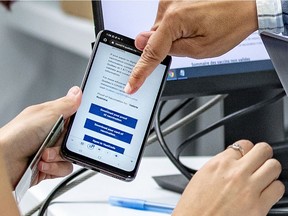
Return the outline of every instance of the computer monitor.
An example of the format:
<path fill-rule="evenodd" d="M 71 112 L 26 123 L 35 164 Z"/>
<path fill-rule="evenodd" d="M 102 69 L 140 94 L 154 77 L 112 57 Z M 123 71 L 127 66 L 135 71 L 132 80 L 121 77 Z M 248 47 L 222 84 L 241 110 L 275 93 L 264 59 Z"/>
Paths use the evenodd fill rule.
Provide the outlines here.
<path fill-rule="evenodd" d="M 164 91 L 162 95 L 163 98 L 177 98 L 193 96 L 211 95 L 221 93 L 231 93 L 231 91 L 254 89 L 260 89 L 264 86 L 268 88 L 281 88 L 281 85 L 275 72 L 272 64 L 259 36 L 258 32 L 255 32 L 235 48 L 229 52 L 219 57 L 214 58 L 197 60 L 191 58 L 173 57 L 171 68 Z M 134 1 L 112 0 L 104 0 L 100 1 L 93 1 L 94 7 L 94 11 L 95 29 L 96 33 L 100 30 L 105 28 L 125 35 L 134 38 L 142 31 L 149 30 L 153 25 L 158 6 L 158 0 L 153 0 L 147 1 L 141 0 Z"/>

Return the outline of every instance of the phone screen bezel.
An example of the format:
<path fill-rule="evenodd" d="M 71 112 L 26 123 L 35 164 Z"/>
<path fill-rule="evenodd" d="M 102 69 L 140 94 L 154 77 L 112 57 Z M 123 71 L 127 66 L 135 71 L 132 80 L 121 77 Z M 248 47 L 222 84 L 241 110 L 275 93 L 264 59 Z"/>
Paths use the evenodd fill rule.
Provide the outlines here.
<path fill-rule="evenodd" d="M 150 128 L 153 122 L 154 114 L 161 96 L 167 76 L 167 72 L 169 68 L 171 61 L 171 57 L 167 56 L 162 62 L 166 67 L 165 73 L 163 73 L 161 84 L 152 111 L 152 115 L 151 115 L 142 141 L 141 146 L 135 165 L 134 169 L 131 171 L 127 171 L 93 159 L 77 153 L 73 152 L 68 149 L 66 145 L 70 132 L 76 113 L 71 116 L 67 131 L 61 148 L 61 153 L 64 158 L 74 163 L 79 165 L 108 175 L 119 179 L 127 181 L 131 181 L 135 178 L 143 152 L 146 141 L 149 135 Z M 121 48 L 124 50 L 140 56 L 141 52 L 135 47 L 133 39 L 124 36 L 108 30 L 102 30 L 97 36 L 95 44 L 94 42 L 93 51 L 91 57 L 88 63 L 84 77 L 82 81 L 81 88 L 84 92 L 86 83 L 90 73 L 97 51 L 98 47 L 101 42 L 103 43 L 103 39 L 106 38 L 108 39 L 105 43 L 111 46 L 114 46 L 108 41 L 112 39 L 130 48 L 129 49 Z"/>

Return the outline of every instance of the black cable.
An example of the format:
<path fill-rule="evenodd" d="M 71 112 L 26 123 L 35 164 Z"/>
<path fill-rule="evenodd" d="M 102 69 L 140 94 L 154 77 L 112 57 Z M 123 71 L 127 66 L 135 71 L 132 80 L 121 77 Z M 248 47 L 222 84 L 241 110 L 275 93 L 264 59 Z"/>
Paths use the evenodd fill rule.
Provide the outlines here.
<path fill-rule="evenodd" d="M 54 197 L 53 199 L 55 199 L 61 195 L 67 192 L 71 189 L 73 188 L 82 182 L 91 177 L 96 174 L 91 172 L 89 175 L 89 173 L 86 175 L 68 184 L 60 188 L 58 188 L 58 192 L 57 193 Z M 38 204 L 25 214 L 25 216 L 31 216 L 40 209 L 43 204 L 45 200 Z M 77 177 L 76 175 L 75 177 Z"/>
<path fill-rule="evenodd" d="M 173 154 L 168 147 L 166 142 L 164 139 L 160 126 L 160 118 L 163 107 L 165 105 L 166 101 L 161 101 L 158 108 L 156 112 L 155 125 L 155 132 L 157 136 L 158 142 L 159 140 L 160 145 L 167 156 L 170 160 L 178 169 L 189 181 L 193 175 L 193 174 L 188 171 L 187 170 L 184 166 L 177 161 Z"/>
<path fill-rule="evenodd" d="M 160 127 L 160 118 L 162 111 L 163 107 L 166 103 L 166 101 L 161 101 L 158 109 L 156 112 L 155 129 L 157 129 L 156 137 L 158 140 L 163 150 L 171 161 L 180 171 L 188 180 L 190 180 L 193 174 L 197 172 L 197 170 L 193 169 L 190 168 L 184 165 L 175 159 L 175 157 L 171 151 L 170 150 L 164 138 L 164 135 Z M 211 107 L 217 102 L 218 102 L 226 97 L 226 95 L 218 95 L 198 109 L 194 112 L 188 115 L 191 120 L 196 118 L 195 117 L 201 114 L 205 111 Z M 186 124 L 182 123 L 184 127 L 184 125 Z M 187 121 L 186 117 L 185 120 Z"/>
<path fill-rule="evenodd" d="M 183 101 L 173 108 L 173 110 L 172 110 L 162 119 L 160 123 L 161 123 L 161 125 L 168 121 L 171 118 L 177 113 L 181 110 L 182 110 L 187 107 L 190 103 L 194 102 L 196 100 L 193 98 L 189 98 L 184 100 Z"/>
<path fill-rule="evenodd" d="M 77 177 L 87 171 L 89 171 L 85 168 L 82 168 L 78 170 L 71 174 L 67 177 L 54 188 L 50 193 L 43 203 L 39 211 L 38 216 L 44 216 L 45 213 L 50 203 L 54 198 L 60 190 L 62 188 L 69 184 L 69 182 L 70 182 Z"/>
<path fill-rule="evenodd" d="M 178 112 L 186 107 L 191 103 L 194 102 L 194 98 L 188 98 L 190 99 L 186 99 L 180 103 L 169 112 L 166 116 L 161 119 L 160 124 L 161 125 L 162 125 L 168 121 L 170 119 Z M 155 132 L 155 128 L 153 126 L 150 131 L 150 135 Z"/>
<path fill-rule="evenodd" d="M 171 133 L 181 127 L 183 127 L 197 118 L 198 116 L 206 111 L 212 107 L 216 104 L 223 100 L 227 95 L 216 95 L 216 96 L 192 112 L 188 114 L 169 126 L 162 130 L 161 129 L 163 136 L 165 136 Z M 146 146 L 158 140 L 156 134 L 153 134 L 149 136 L 147 141 Z"/>
<path fill-rule="evenodd" d="M 271 216 L 286 215 L 287 216 L 288 214 L 288 210 L 287 209 L 275 208 L 276 209 L 272 208 L 267 215 L 267 216 Z"/>
<path fill-rule="evenodd" d="M 275 102 L 283 97 L 287 94 L 283 91 L 272 98 L 267 99 L 259 102 L 250 106 L 237 111 L 231 114 L 226 116 L 220 120 L 214 123 L 203 130 L 195 133 L 189 136 L 185 141 L 180 144 L 176 150 L 175 156 L 178 162 L 179 160 L 180 162 L 180 156 L 182 152 L 187 146 L 189 144 L 193 141 L 199 138 L 217 128 L 235 119 L 261 108 Z"/>

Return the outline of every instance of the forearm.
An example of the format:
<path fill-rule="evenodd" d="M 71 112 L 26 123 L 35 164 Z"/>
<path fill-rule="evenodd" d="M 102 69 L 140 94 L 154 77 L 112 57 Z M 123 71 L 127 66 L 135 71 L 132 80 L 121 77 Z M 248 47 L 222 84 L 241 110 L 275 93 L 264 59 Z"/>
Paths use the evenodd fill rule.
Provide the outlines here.
<path fill-rule="evenodd" d="M 16 216 L 20 215 L 14 198 L 12 194 L 12 188 L 10 182 L 9 182 L 7 173 L 5 163 L 3 159 L 3 154 L 1 144 L 0 147 L 0 176 L 1 174 L 0 183 L 0 197 L 1 195 L 0 203 L 0 207 L 1 211 L 0 212 L 0 216 Z"/>
<path fill-rule="evenodd" d="M 26 162 L 20 154 L 19 156 L 19 152 L 21 152 L 22 147 L 18 145 L 18 150 L 16 145 L 13 144 L 16 143 L 11 133 L 13 130 L 9 129 L 9 124 L 6 125 L 0 129 L 0 148 L 3 162 L 5 166 L 7 171 L 8 179 L 12 187 L 13 190 L 23 173 L 23 170 L 19 168 L 19 164 L 23 165 L 21 166 L 26 166 L 27 164 L 27 160 Z M 19 136 L 15 133 L 15 137 Z M 8 126 L 8 131 L 7 129 Z"/>

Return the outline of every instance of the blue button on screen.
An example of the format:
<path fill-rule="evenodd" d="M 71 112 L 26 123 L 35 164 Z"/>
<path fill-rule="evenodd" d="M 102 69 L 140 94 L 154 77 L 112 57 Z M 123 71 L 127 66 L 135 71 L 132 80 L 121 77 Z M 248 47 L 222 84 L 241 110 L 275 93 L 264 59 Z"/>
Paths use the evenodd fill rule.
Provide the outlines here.
<path fill-rule="evenodd" d="M 125 150 L 125 149 L 120 147 L 106 142 L 87 135 L 84 136 L 84 141 L 86 141 L 96 145 L 113 151 L 118 153 L 123 154 Z"/>
<path fill-rule="evenodd" d="M 137 119 L 133 118 L 128 116 L 103 107 L 99 106 L 95 104 L 91 104 L 89 111 L 91 113 L 104 118 L 118 123 L 132 128 L 135 128 L 137 123 Z"/>
<path fill-rule="evenodd" d="M 125 132 L 109 126 L 92 120 L 87 118 L 84 126 L 85 128 L 102 134 L 116 139 L 126 143 L 130 144 L 133 136 L 132 134 Z"/>

